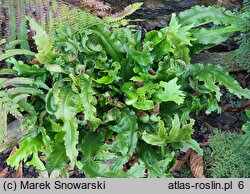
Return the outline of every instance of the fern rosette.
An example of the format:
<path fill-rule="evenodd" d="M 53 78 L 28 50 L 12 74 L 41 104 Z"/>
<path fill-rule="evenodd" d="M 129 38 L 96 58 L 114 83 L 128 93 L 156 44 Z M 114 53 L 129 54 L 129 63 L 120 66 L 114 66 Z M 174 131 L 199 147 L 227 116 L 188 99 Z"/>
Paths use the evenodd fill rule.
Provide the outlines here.
<path fill-rule="evenodd" d="M 209 113 L 213 111 L 220 111 L 219 103 L 221 97 L 220 86 L 224 86 L 232 93 L 240 97 L 250 98 L 250 91 L 242 88 L 230 75 L 220 68 L 212 65 L 191 64 L 191 52 L 203 49 L 219 43 L 236 31 L 241 29 L 235 25 L 236 16 L 230 13 L 225 13 L 224 9 L 209 7 L 195 7 L 190 10 L 183 12 L 179 16 L 173 15 L 169 25 L 161 30 L 147 32 L 144 37 L 141 31 L 137 31 L 126 28 L 112 28 L 109 23 L 101 22 L 91 26 L 80 27 L 78 19 L 72 26 L 60 27 L 48 34 L 33 19 L 29 18 L 29 24 L 36 34 L 33 38 L 37 47 L 36 59 L 38 59 L 40 66 L 33 65 L 29 66 L 18 61 L 9 60 L 13 65 L 13 69 L 18 78 L 1 81 L 0 87 L 7 89 L 1 94 L 7 94 L 7 98 L 15 98 L 18 93 L 10 92 L 7 86 L 15 87 L 18 81 L 30 87 L 29 92 L 20 92 L 27 101 L 33 112 L 23 109 L 21 111 L 31 113 L 24 120 L 23 125 L 34 130 L 26 137 L 22 139 L 18 150 L 14 155 L 10 156 L 7 162 L 16 168 L 21 160 L 34 165 L 40 170 L 48 169 L 49 173 L 58 168 L 63 176 L 65 173 L 64 167 L 68 162 L 73 169 L 76 165 L 87 177 L 171 177 L 169 170 L 174 164 L 175 151 L 191 148 L 201 155 L 202 150 L 196 141 L 192 139 L 194 120 L 190 118 L 189 114 L 204 109 Z M 213 32 L 221 35 L 205 41 L 198 34 L 205 30 L 201 26 L 215 19 L 219 20 L 213 23 L 221 29 Z M 205 12 L 217 14 L 216 18 L 204 17 Z M 193 15 L 198 12 L 197 16 L 191 20 L 185 19 L 187 15 Z M 38 152 L 42 152 L 45 164 L 41 162 Z M 32 101 L 28 95 L 32 95 L 40 97 Z M 228 33 L 222 35 L 222 29 L 227 29 Z M 28 156 L 32 154 L 32 160 L 28 162 Z M 199 95 L 191 95 L 195 90 Z M 0 100 L 0 108 L 5 106 Z M 41 93 L 34 93 L 41 88 Z M 32 142 L 33 146 L 26 146 Z"/>

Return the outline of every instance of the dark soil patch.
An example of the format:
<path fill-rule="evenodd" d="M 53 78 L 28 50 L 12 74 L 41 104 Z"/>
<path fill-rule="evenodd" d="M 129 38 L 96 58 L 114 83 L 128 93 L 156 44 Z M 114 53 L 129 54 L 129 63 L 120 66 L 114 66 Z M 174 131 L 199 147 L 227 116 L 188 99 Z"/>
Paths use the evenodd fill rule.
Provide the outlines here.
<path fill-rule="evenodd" d="M 221 99 L 220 106 L 222 110 L 222 114 L 211 113 L 213 114 L 208 115 L 203 111 L 197 115 L 192 115 L 196 122 L 194 127 L 195 131 L 193 138 L 199 142 L 204 142 L 208 141 L 209 135 L 212 134 L 215 130 L 219 130 L 223 132 L 242 133 L 241 127 L 244 123 L 245 114 L 245 110 L 250 108 L 247 104 L 245 99 L 239 99 L 235 96 L 230 94 L 222 88 L 223 93 L 224 93 Z M 231 75 L 240 83 L 242 87 L 250 88 L 250 74 L 245 72 L 238 72 Z"/>
<path fill-rule="evenodd" d="M 217 114 L 213 113 L 209 115 L 205 114 L 205 112 L 202 112 L 198 115 L 192 117 L 196 120 L 195 124 L 194 129 L 195 127 L 195 132 L 193 136 L 193 138 L 199 142 L 207 142 L 210 134 L 212 134 L 216 130 L 224 131 L 228 131 L 236 133 L 240 133 L 241 132 L 241 128 L 244 122 L 241 120 L 242 114 L 237 112 L 227 111 L 228 112 L 224 112 L 221 114 Z"/>
<path fill-rule="evenodd" d="M 3 178 L 15 178 L 16 172 L 13 168 L 7 165 L 6 161 L 10 154 L 10 152 L 9 152 L 5 154 L 0 154 L 0 172 L 1 172 L 6 168 L 8 168 L 8 170 L 5 177 Z M 39 173 L 33 165 L 32 166 L 28 166 L 24 165 L 23 170 L 23 178 L 37 178 L 39 177 Z M 85 175 L 76 168 L 73 170 L 69 171 L 69 174 L 70 178 L 85 178 Z"/>
<path fill-rule="evenodd" d="M 6 174 L 5 178 L 14 178 L 16 174 L 16 171 L 11 167 L 7 165 L 6 161 L 9 156 L 10 152 L 9 152 L 5 154 L 0 154 L 0 172 L 7 167 L 8 167 L 8 172 Z M 30 167 L 25 166 L 23 169 L 23 174 L 25 178 L 37 178 L 39 175 L 38 170 L 37 172 L 34 166 L 30 166 Z"/>

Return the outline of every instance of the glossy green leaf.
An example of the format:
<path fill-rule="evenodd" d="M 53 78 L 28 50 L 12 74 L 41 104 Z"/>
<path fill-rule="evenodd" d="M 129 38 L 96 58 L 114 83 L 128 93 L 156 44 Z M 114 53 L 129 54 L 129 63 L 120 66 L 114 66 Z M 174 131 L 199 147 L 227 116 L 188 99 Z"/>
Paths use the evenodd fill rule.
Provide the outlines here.
<path fill-rule="evenodd" d="M 195 6 L 190 9 L 181 12 L 178 16 L 178 21 L 183 25 L 187 25 L 194 24 L 195 27 L 199 26 L 212 22 L 216 25 L 225 24 L 225 25 L 238 23 L 237 22 L 238 19 L 237 16 L 228 10 L 227 11 L 223 8 L 218 6 L 209 6 L 207 7 L 203 6 Z"/>
<path fill-rule="evenodd" d="M 202 29 L 198 31 L 193 33 L 193 36 L 196 40 L 196 42 L 207 45 L 212 44 L 216 45 L 221 43 L 225 41 L 237 31 L 240 31 L 241 29 L 240 27 L 234 26 L 227 26 L 229 27 L 211 29 Z"/>
<path fill-rule="evenodd" d="M 27 165 L 31 165 L 35 166 L 37 170 L 43 171 L 46 170 L 45 166 L 41 160 L 40 159 L 38 155 L 38 153 L 33 153 L 32 158 L 28 163 L 27 161 Z"/>
<path fill-rule="evenodd" d="M 79 86 L 81 90 L 79 94 L 79 95 L 81 102 L 81 106 L 82 106 L 84 110 L 83 111 L 85 115 L 85 119 L 91 123 L 92 129 L 92 130 L 96 130 L 96 129 L 102 122 L 97 116 L 95 105 L 96 98 L 95 97 L 95 93 L 92 87 L 92 81 L 88 76 L 84 75 L 83 75 L 76 78 L 76 85 L 78 85 Z"/>
<path fill-rule="evenodd" d="M 151 31 L 146 33 L 144 42 L 148 42 L 146 41 L 152 42 L 153 46 L 155 46 L 159 44 L 164 38 L 164 36 L 161 31 L 153 30 Z"/>
<path fill-rule="evenodd" d="M 153 101 L 149 100 L 145 100 L 143 101 L 139 101 L 132 104 L 133 106 L 134 107 L 138 109 L 139 110 L 150 110 L 154 108 L 154 104 Z"/>
<path fill-rule="evenodd" d="M 185 95 L 184 94 L 180 89 L 181 86 L 179 85 L 177 85 L 177 78 L 175 78 L 167 82 L 162 82 L 161 80 L 160 84 L 161 88 L 153 95 L 154 100 L 157 102 L 165 102 L 172 101 L 179 105 L 183 103 Z"/>
<path fill-rule="evenodd" d="M 51 37 L 47 34 L 43 28 L 37 23 L 36 23 L 35 19 L 28 17 L 29 24 L 32 29 L 36 32 L 36 35 L 32 37 L 34 39 L 37 46 L 38 54 L 36 54 L 36 58 L 38 59 L 40 63 L 44 63 L 46 64 L 51 62 L 56 56 L 56 55 L 53 51 L 53 45 Z"/>
<path fill-rule="evenodd" d="M 66 156 L 66 152 L 64 144 L 58 142 L 57 141 L 53 147 L 53 150 L 51 154 L 49 156 L 46 161 L 46 169 L 47 169 L 50 174 L 53 170 L 58 169 L 64 168 L 68 160 Z"/>
<path fill-rule="evenodd" d="M 27 138 L 26 136 L 21 143 L 19 145 L 19 149 L 11 156 L 7 159 L 7 163 L 12 166 L 16 169 L 18 168 L 20 161 L 24 160 L 26 163 L 26 161 L 31 154 L 36 154 L 42 149 L 43 145 L 43 143 L 39 134 L 33 133 L 34 134 L 30 134 Z M 34 164 L 38 161 L 33 161 L 33 165 Z M 37 158 L 34 158 L 34 160 L 37 160 Z M 40 162 L 38 162 L 38 163 L 40 167 Z M 31 145 L 33 146 L 30 146 Z"/>
<path fill-rule="evenodd" d="M 219 85 L 223 85 L 227 88 L 229 92 L 235 95 L 240 98 L 244 97 L 248 99 L 250 98 L 250 90 L 248 89 L 243 89 L 236 80 L 235 80 L 229 75 L 227 71 L 222 68 L 221 67 L 210 64 L 205 65 L 201 64 L 191 64 L 189 72 L 188 70 L 188 75 L 190 75 L 195 79 L 199 80 L 200 81 L 204 81 L 204 83 L 205 87 L 214 92 L 216 92 L 216 97 L 219 101 L 222 94 L 221 93 L 218 84 L 219 82 Z"/>
<path fill-rule="evenodd" d="M 110 76 L 103 76 L 103 77 L 95 81 L 98 83 L 101 84 L 109 84 L 113 82 L 114 80 L 114 78 Z"/>
<path fill-rule="evenodd" d="M 121 116 L 119 120 L 117 120 L 117 124 L 113 126 L 109 126 L 109 130 L 110 129 L 118 134 L 115 139 L 113 145 L 113 150 L 117 152 L 119 152 L 124 156 L 132 156 L 133 152 L 134 152 L 137 145 L 138 137 L 137 130 L 138 128 L 137 119 L 133 111 L 128 110 L 130 109 L 125 109 L 121 112 Z"/>
<path fill-rule="evenodd" d="M 187 146 L 191 148 L 195 151 L 200 155 L 204 154 L 203 153 L 203 149 L 201 148 L 200 147 L 198 142 L 192 139 L 188 140 L 185 142 Z"/>
<path fill-rule="evenodd" d="M 42 68 L 38 65 L 34 65 L 30 66 L 26 64 L 21 63 L 23 62 L 16 61 L 14 64 L 13 70 L 15 70 L 16 71 L 18 75 L 27 76 L 42 75 L 46 73 L 47 71 L 43 68 Z"/>
<path fill-rule="evenodd" d="M 142 137 L 143 140 L 148 144 L 158 146 L 166 146 L 166 139 L 164 139 L 157 135 L 151 134 L 149 134 L 145 131 L 144 130 Z"/>
<path fill-rule="evenodd" d="M 176 114 L 172 122 L 172 128 L 170 130 L 168 135 L 167 136 L 166 140 L 168 143 L 175 142 L 186 141 L 191 139 L 191 136 L 194 131 L 194 129 L 192 128 L 194 124 L 194 120 L 190 120 L 190 123 L 185 125 L 181 126 L 179 118 Z"/>
<path fill-rule="evenodd" d="M 76 147 L 78 143 L 79 136 L 79 132 L 77 130 L 77 125 L 75 116 L 77 113 L 75 97 L 77 95 L 72 91 L 70 86 L 64 86 L 61 88 L 55 88 L 55 103 L 58 108 L 56 112 L 55 113 L 56 118 L 62 120 L 63 122 L 62 130 L 65 132 L 64 141 L 64 142 L 66 149 L 66 153 L 73 165 L 77 163 L 76 159 L 78 155 L 78 151 Z"/>

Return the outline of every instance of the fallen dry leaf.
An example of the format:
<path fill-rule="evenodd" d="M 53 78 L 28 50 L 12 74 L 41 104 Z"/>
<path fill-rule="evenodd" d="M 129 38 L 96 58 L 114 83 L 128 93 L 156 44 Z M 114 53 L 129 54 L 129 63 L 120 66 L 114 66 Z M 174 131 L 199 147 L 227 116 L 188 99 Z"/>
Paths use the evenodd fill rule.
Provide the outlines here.
<path fill-rule="evenodd" d="M 28 62 L 31 64 L 40 64 L 39 60 L 36 58 L 35 58 L 30 61 Z"/>
<path fill-rule="evenodd" d="M 193 149 L 190 154 L 190 169 L 192 173 L 195 178 L 205 178 L 204 173 L 204 164 L 202 156 L 198 155 Z"/>
<path fill-rule="evenodd" d="M 15 174 L 14 178 L 23 178 L 23 163 L 21 162 L 20 161 L 19 166 Z"/>
<path fill-rule="evenodd" d="M 18 150 L 16 146 L 15 145 L 10 153 L 10 157 L 11 156 Z"/>
<path fill-rule="evenodd" d="M 222 113 L 228 110 L 230 110 L 231 107 L 228 105 L 225 105 L 221 106 L 221 111 Z"/>
<path fill-rule="evenodd" d="M 240 82 L 244 89 L 245 88 L 247 87 L 247 76 L 244 74 L 240 72 L 237 73 L 237 78 L 239 79 L 236 79 Z"/>
<path fill-rule="evenodd" d="M 8 172 L 9 172 L 8 169 L 8 167 L 4 168 L 0 173 L 0 178 L 5 178 L 6 177 Z"/>
<path fill-rule="evenodd" d="M 176 162 L 174 166 L 175 167 L 173 167 L 168 171 L 171 173 L 173 173 L 177 171 L 181 171 L 180 170 L 188 159 L 190 155 L 191 151 L 191 149 L 189 149 L 186 153 L 186 154 L 182 156 L 179 160 L 176 160 Z"/>

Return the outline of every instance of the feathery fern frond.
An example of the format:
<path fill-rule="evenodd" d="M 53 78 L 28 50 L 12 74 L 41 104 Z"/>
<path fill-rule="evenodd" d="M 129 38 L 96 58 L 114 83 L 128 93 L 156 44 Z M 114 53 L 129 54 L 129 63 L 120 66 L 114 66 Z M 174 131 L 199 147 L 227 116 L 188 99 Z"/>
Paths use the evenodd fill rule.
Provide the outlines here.
<path fill-rule="evenodd" d="M 0 143 L 7 134 L 7 109 L 6 105 L 2 100 L 0 97 L 0 119 L 1 117 L 0 122 Z"/>
<path fill-rule="evenodd" d="M 206 172 L 213 178 L 224 178 L 228 177 L 233 178 L 245 178 L 250 177 L 250 171 L 249 167 L 250 163 L 249 146 L 250 144 L 245 144 L 248 146 L 243 149 L 243 147 L 236 151 L 234 148 L 239 145 L 240 141 L 242 141 L 243 136 L 239 134 L 217 131 L 214 135 L 210 136 L 210 146 L 212 150 L 211 154 L 205 157 L 205 162 L 207 162 L 207 167 Z"/>
<path fill-rule="evenodd" d="M 16 10 L 14 6 L 14 0 L 9 0 L 8 2 L 8 6 L 6 6 L 8 9 L 8 16 L 6 17 L 9 17 L 9 22 L 6 23 L 6 27 L 8 33 L 9 31 L 9 40 L 15 40 L 16 38 L 16 28 L 17 30 L 16 25 Z M 12 16 L 14 15 L 15 17 Z"/>
<path fill-rule="evenodd" d="M 132 14 L 139 9 L 140 9 L 140 7 L 144 4 L 140 2 L 139 3 L 135 3 L 128 6 L 124 8 L 125 9 L 121 11 L 114 14 L 112 14 L 103 18 L 106 22 L 110 24 L 114 24 L 120 21 L 126 19 L 124 18 Z"/>
<path fill-rule="evenodd" d="M 27 15 L 34 19 L 38 24 L 42 26 L 43 30 L 48 31 L 54 28 L 58 29 L 64 26 L 69 26 L 74 32 L 80 29 L 89 28 L 89 27 L 101 25 L 106 22 L 108 25 L 113 23 L 113 27 L 121 25 L 121 21 L 127 16 L 131 14 L 140 7 L 142 3 L 136 3 L 126 7 L 123 11 L 113 14 L 110 5 L 101 1 L 97 0 L 17 0 L 0 0 L 2 5 L 0 9 L 0 34 L 0 38 L 8 37 L 8 42 L 12 43 L 8 45 L 8 49 L 15 48 L 18 44 L 22 49 L 29 50 L 28 35 L 28 30 L 27 21 L 25 16 Z M 128 25 L 129 20 L 124 20 L 122 24 Z M 105 21 L 103 21 L 98 17 L 106 17 Z M 2 26 L 6 26 L 6 29 L 1 29 Z M 4 22 L 5 25 L 1 25 Z"/>
<path fill-rule="evenodd" d="M 244 4 L 243 8 L 240 13 L 241 18 L 240 19 L 240 25 L 244 27 L 246 30 L 245 32 L 241 33 L 239 37 L 238 36 L 237 41 L 240 46 L 238 50 L 236 52 L 236 58 L 239 63 L 245 66 L 249 73 L 250 71 L 250 62 L 249 58 L 250 54 L 250 16 L 250 0 L 244 0 Z"/>
<path fill-rule="evenodd" d="M 27 22 L 25 18 L 24 20 L 25 12 L 25 2 L 23 1 L 18 1 L 20 2 L 16 4 L 17 18 L 16 26 L 19 31 L 19 33 L 17 33 L 17 36 L 18 40 L 21 40 L 20 45 L 22 49 L 28 50 L 30 49 L 29 46 L 28 42 L 25 40 L 28 40 L 28 35 L 27 35 L 28 30 L 26 22 Z"/>
<path fill-rule="evenodd" d="M 71 28 L 74 32 L 79 30 L 81 29 L 88 28 L 93 26 L 97 26 L 103 24 L 103 21 L 99 18 L 98 17 L 93 15 L 87 11 L 82 10 L 78 8 L 72 7 L 70 7 L 64 4 L 59 3 L 55 3 L 54 9 L 56 14 L 56 19 L 54 19 L 54 24 L 56 29 L 59 29 L 66 26 Z"/>
<path fill-rule="evenodd" d="M 32 104 L 27 102 L 28 98 L 32 95 L 36 95 L 40 97 L 41 99 L 45 99 L 45 95 L 43 90 L 40 89 L 44 89 L 47 90 L 49 89 L 47 85 L 43 82 L 42 81 L 30 78 L 18 77 L 17 77 L 9 79 L 7 78 L 0 78 L 0 114 L 1 118 L 0 125 L 0 133 L 1 131 L 5 131 L 7 130 L 6 125 L 7 127 L 7 119 L 5 119 L 5 115 L 7 117 L 8 114 L 12 114 L 13 116 L 19 120 L 23 119 L 23 112 L 27 112 L 31 114 L 34 114 L 34 108 Z"/>
<path fill-rule="evenodd" d="M 1 37 L 5 37 L 3 36 L 4 34 L 4 30 L 3 26 L 5 17 L 4 12 L 3 2 L 1 0 L 0 3 L 0 38 L 1 40 Z"/>
<path fill-rule="evenodd" d="M 64 0 L 64 2 L 66 2 L 72 5 L 75 5 L 76 7 L 88 9 L 89 10 L 94 14 L 98 16 L 103 17 L 111 14 L 111 9 L 110 5 L 106 3 L 106 4 L 100 1 L 96 0 L 80 0 L 82 1 L 76 0 Z"/>

